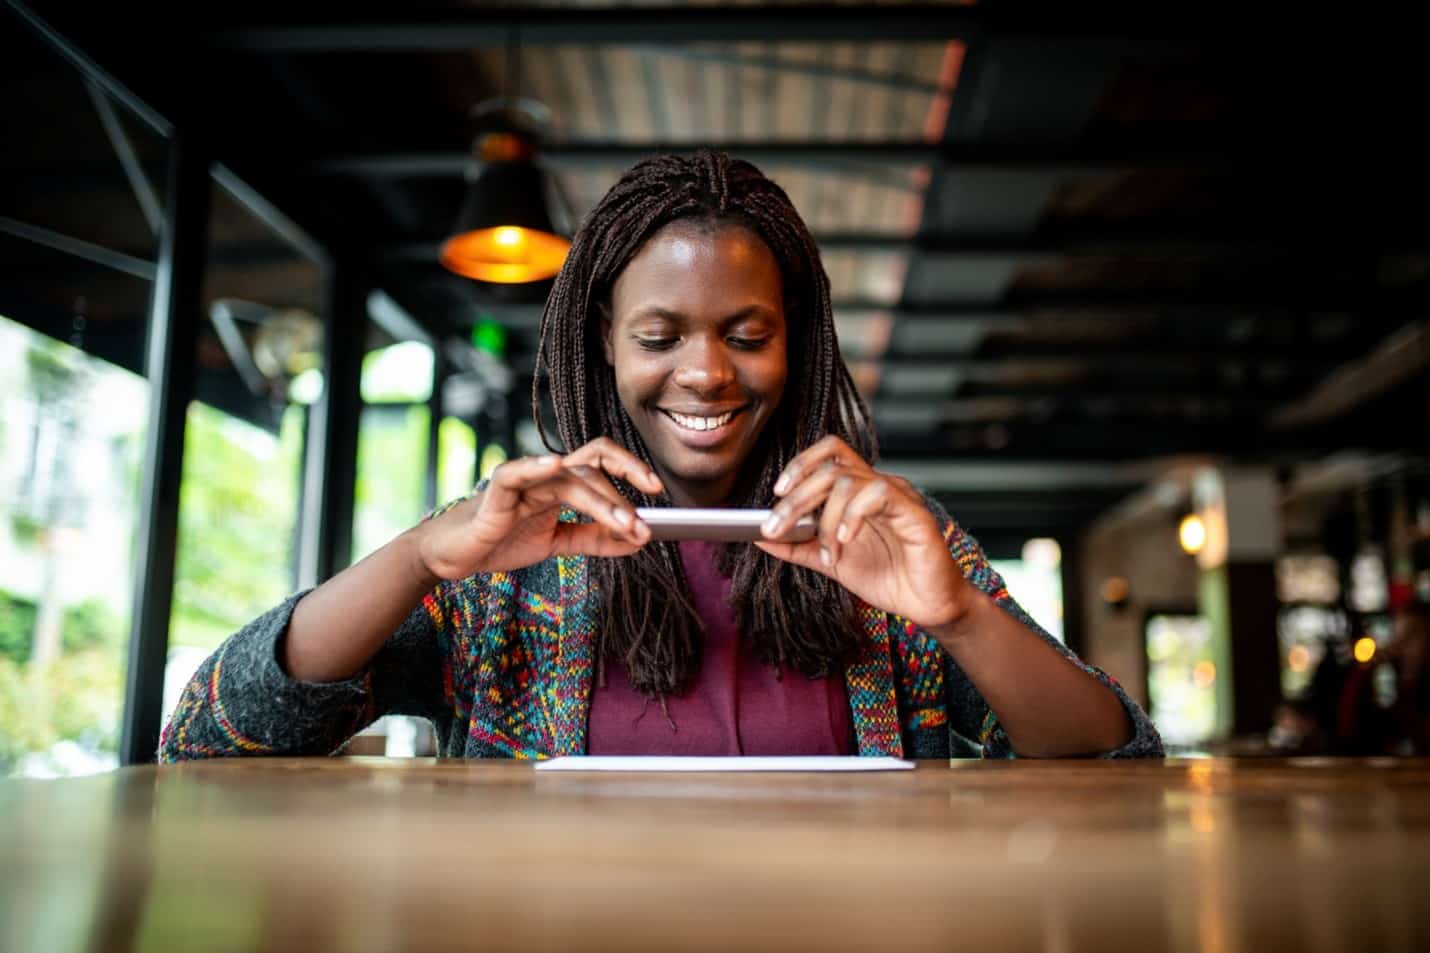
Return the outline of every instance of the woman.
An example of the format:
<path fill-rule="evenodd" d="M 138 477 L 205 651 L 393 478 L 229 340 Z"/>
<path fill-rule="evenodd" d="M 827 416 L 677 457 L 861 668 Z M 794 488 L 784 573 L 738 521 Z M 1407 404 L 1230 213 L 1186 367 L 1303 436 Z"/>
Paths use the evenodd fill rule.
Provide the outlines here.
<path fill-rule="evenodd" d="M 1158 755 L 1162 744 L 1145 716 L 1109 678 L 1076 660 L 1014 603 L 972 539 L 904 479 L 877 471 L 868 414 L 837 351 L 828 282 L 808 231 L 782 190 L 747 163 L 704 152 L 642 161 L 621 178 L 584 222 L 550 296 L 541 329 L 534 414 L 545 364 L 564 453 L 507 462 L 484 485 L 311 592 L 297 595 L 236 633 L 197 671 L 161 741 L 162 760 L 249 753 L 329 753 L 382 713 L 405 713 L 431 718 L 444 756 L 531 758 L 565 754 L 850 754 L 937 757 L 979 752 L 987 756 Z M 654 542 L 633 508 L 656 505 L 770 507 L 775 512 L 754 545 Z M 785 534 L 806 513 L 818 517 L 816 539 L 790 543 Z"/>

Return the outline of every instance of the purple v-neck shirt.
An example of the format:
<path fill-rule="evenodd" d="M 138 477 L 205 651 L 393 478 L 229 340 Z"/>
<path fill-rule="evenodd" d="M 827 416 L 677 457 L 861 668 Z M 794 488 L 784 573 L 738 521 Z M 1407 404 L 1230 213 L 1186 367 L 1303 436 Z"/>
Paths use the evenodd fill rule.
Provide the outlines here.
<path fill-rule="evenodd" d="M 850 710 L 842 673 L 815 680 L 789 669 L 777 680 L 774 669 L 761 663 L 738 630 L 735 612 L 728 603 L 731 581 L 719 574 L 716 564 L 717 542 L 685 541 L 678 544 L 696 608 L 705 626 L 701 666 L 693 683 L 683 695 L 667 698 L 669 722 L 659 704 L 633 690 L 624 666 L 608 662 L 606 686 L 593 685 L 589 714 L 588 755 L 679 755 L 702 756 L 773 755 L 847 755 L 855 753 Z"/>

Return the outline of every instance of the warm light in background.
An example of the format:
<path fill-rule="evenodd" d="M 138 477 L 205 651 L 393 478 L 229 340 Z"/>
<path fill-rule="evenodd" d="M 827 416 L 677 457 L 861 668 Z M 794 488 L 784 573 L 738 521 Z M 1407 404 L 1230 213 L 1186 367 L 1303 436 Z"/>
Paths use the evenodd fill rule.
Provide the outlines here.
<path fill-rule="evenodd" d="M 1130 586 L 1126 578 L 1118 576 L 1114 576 L 1106 578 L 1101 587 L 1101 595 L 1106 603 L 1114 605 L 1125 603 L 1130 596 Z"/>
<path fill-rule="evenodd" d="M 1204 660 L 1198 663 L 1193 670 L 1193 682 L 1200 688 L 1205 688 L 1211 685 L 1215 681 L 1216 675 L 1216 669 L 1213 662 Z"/>
<path fill-rule="evenodd" d="M 1288 667 L 1295 672 L 1304 672 L 1309 668 L 1311 661 L 1311 654 L 1309 649 L 1302 645 L 1297 645 L 1290 649 L 1287 659 Z"/>
<path fill-rule="evenodd" d="M 501 226 L 461 233 L 447 240 L 442 246 L 441 263 L 455 273 L 481 281 L 506 284 L 532 282 L 552 277 L 559 272 L 570 247 L 569 241 L 552 233 L 511 226 Z"/>
<path fill-rule="evenodd" d="M 474 162 L 467 174 L 467 193 L 453 231 L 440 248 L 440 263 L 452 272 L 478 281 L 503 284 L 522 284 L 550 279 L 559 272 L 571 243 L 556 232 L 548 199 L 550 191 L 547 173 L 535 161 L 537 133 L 533 123 L 539 125 L 543 108 L 527 101 L 524 107 L 503 99 L 493 99 L 479 106 L 484 122 L 491 125 L 474 143 Z"/>
<path fill-rule="evenodd" d="M 1356 661 L 1362 663 L 1367 663 L 1374 657 L 1376 650 L 1376 644 L 1374 639 L 1367 636 L 1359 639 L 1355 642 L 1353 650 Z"/>
<path fill-rule="evenodd" d="M 1186 553 L 1194 555 L 1201 551 L 1206 542 L 1206 528 L 1201 518 L 1195 514 L 1189 514 L 1181 520 L 1178 530 L 1179 541 L 1181 546 Z"/>

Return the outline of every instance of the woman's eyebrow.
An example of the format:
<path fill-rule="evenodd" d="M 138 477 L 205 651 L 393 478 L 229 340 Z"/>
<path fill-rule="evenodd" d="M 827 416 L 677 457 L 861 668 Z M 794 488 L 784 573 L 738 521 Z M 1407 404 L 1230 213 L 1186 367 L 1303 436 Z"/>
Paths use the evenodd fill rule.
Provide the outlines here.
<path fill-rule="evenodd" d="M 679 324 L 687 323 L 689 319 L 684 313 L 659 306 L 648 306 L 639 308 L 632 313 L 629 320 L 633 321 L 654 319 Z M 720 319 L 720 324 L 731 324 L 753 317 L 766 318 L 772 320 L 776 319 L 777 313 L 766 305 L 755 303 L 746 306 Z"/>

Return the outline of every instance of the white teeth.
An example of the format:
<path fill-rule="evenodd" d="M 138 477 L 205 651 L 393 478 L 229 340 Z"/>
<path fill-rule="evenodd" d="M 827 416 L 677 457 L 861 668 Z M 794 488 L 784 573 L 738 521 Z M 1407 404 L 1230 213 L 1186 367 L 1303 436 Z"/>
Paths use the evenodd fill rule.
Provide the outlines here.
<path fill-rule="evenodd" d="M 700 431 L 715 429 L 724 425 L 733 417 L 735 412 L 731 411 L 716 417 L 689 416 L 671 412 L 667 412 L 669 416 L 685 429 Z"/>

